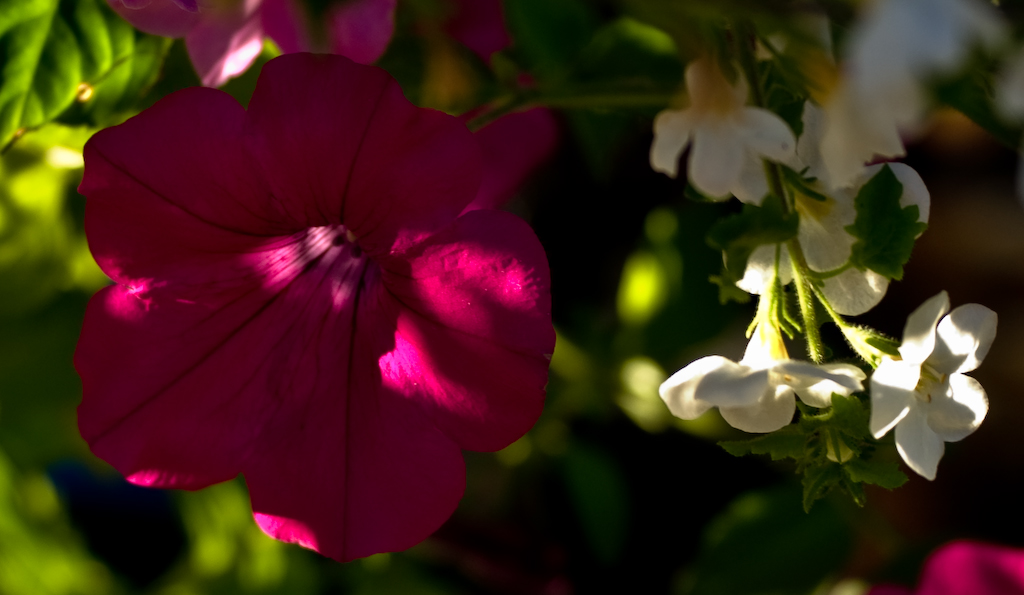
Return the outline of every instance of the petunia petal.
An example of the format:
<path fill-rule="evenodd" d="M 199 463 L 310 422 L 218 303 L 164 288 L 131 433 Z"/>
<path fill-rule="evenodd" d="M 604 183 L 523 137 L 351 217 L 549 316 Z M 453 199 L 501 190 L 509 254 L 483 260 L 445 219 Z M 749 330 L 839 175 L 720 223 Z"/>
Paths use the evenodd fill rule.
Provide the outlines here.
<path fill-rule="evenodd" d="M 975 431 L 983 421 L 988 411 L 988 401 L 986 393 L 979 382 L 973 378 L 955 373 L 948 378 L 948 394 L 934 395 L 927 409 L 928 424 L 945 442 L 955 442 L 961 440 Z"/>
<path fill-rule="evenodd" d="M 658 114 L 654 121 L 654 138 L 650 151 L 650 159 L 651 167 L 656 171 L 664 173 L 670 177 L 675 178 L 678 174 L 679 159 L 685 147 L 689 144 L 693 128 L 691 114 L 682 110 L 664 110 Z"/>
<path fill-rule="evenodd" d="M 197 12 L 184 10 L 172 0 L 153 0 L 141 3 L 137 2 L 126 3 L 121 0 L 107 0 L 108 5 L 124 19 L 143 32 L 166 37 L 182 37 L 200 22 L 201 14 Z"/>
<path fill-rule="evenodd" d="M 260 259 L 246 252 L 217 255 L 205 269 L 193 264 L 197 278 L 221 271 L 221 280 L 198 285 L 187 271 L 167 267 L 150 287 L 114 286 L 99 292 L 90 303 L 74 361 L 83 381 L 83 401 L 79 408 L 79 428 L 92 450 L 136 483 L 163 487 L 196 488 L 236 476 L 264 429 L 290 406 L 289 401 L 327 392 L 331 399 L 344 398 L 348 368 L 335 363 L 348 361 L 349 344 L 330 338 L 350 336 L 354 309 L 353 288 L 376 279 L 365 279 L 366 261 L 352 244 L 334 242 L 340 230 L 320 229 L 292 239 L 292 245 L 268 250 Z M 294 257 L 303 254 L 316 255 L 306 263 Z M 173 230 L 187 235 L 191 228 L 177 225 Z"/>
<path fill-rule="evenodd" d="M 475 135 L 481 146 L 484 166 L 483 177 L 476 197 L 466 209 L 500 208 L 513 197 L 529 174 L 548 158 L 555 149 L 558 139 L 558 125 L 553 115 L 548 109 L 536 108 L 523 112 L 516 112 L 502 117 L 476 131 Z"/>
<path fill-rule="evenodd" d="M 186 46 L 192 63 L 204 85 L 216 87 L 247 70 L 263 49 L 263 34 L 259 11 L 260 5 L 257 0 L 247 0 L 243 2 L 232 3 L 204 12 L 204 18 L 186 34 Z"/>
<path fill-rule="evenodd" d="M 756 404 L 744 407 L 721 407 L 720 412 L 724 420 L 736 429 L 751 433 L 765 433 L 777 430 L 787 425 L 792 421 L 795 410 L 795 400 L 793 390 L 786 386 L 780 386 L 766 389 Z"/>
<path fill-rule="evenodd" d="M 288 54 L 265 64 L 247 112 L 253 125 L 252 151 L 269 183 L 273 198 L 296 218 L 314 225 L 343 222 L 371 256 L 403 251 L 435 231 L 451 223 L 476 194 L 479 185 L 480 155 L 478 144 L 464 125 L 446 114 L 414 107 L 404 96 L 398 84 L 381 69 L 362 67 L 340 56 Z M 293 109 L 300 101 L 304 109 Z"/>
<path fill-rule="evenodd" d="M 834 309 L 840 314 L 850 316 L 860 315 L 870 310 L 879 303 L 886 293 L 889 282 L 886 278 L 869 270 L 861 271 L 855 268 L 850 268 L 837 275 L 825 279 L 822 287 L 822 291 Z"/>
<path fill-rule="evenodd" d="M 360 327 L 334 353 L 345 357 L 310 361 L 295 379 L 303 379 L 308 372 L 316 372 L 316 393 L 289 396 L 289 406 L 276 414 L 273 425 L 261 438 L 261 448 L 249 458 L 244 469 L 257 522 L 270 536 L 306 546 L 340 561 L 410 547 L 438 528 L 455 509 L 464 488 L 464 467 L 459 447 L 437 427 L 416 400 L 382 385 L 376 359 L 390 341 L 378 332 L 388 316 L 374 308 L 375 297 L 369 295 L 358 312 L 346 319 Z M 319 349 L 337 342 L 337 335 L 330 331 L 314 335 Z"/>
<path fill-rule="evenodd" d="M 501 0 L 456 0 L 457 12 L 444 26 L 448 34 L 478 55 L 482 60 L 487 61 L 493 53 L 506 47 L 512 42 L 505 27 L 502 4 Z"/>
<path fill-rule="evenodd" d="M 903 341 L 899 349 L 901 355 L 905 361 L 920 364 L 926 361 L 935 348 L 937 334 L 936 326 L 939 321 L 949 310 L 949 300 L 947 292 L 943 291 L 927 300 L 910 314 L 904 329 Z"/>
<path fill-rule="evenodd" d="M 474 450 L 499 450 L 521 436 L 534 424 L 542 409 L 550 355 L 554 348 L 554 331 L 550 321 L 549 275 L 543 249 L 527 225 L 512 214 L 493 211 L 475 211 L 460 217 L 452 227 L 435 235 L 409 255 L 409 266 L 399 269 L 391 262 L 383 277 L 387 290 L 401 305 L 394 351 L 384 355 L 379 362 L 384 383 L 407 395 L 420 395 L 436 424 L 462 448 Z"/>
<path fill-rule="evenodd" d="M 956 541 L 943 546 L 929 557 L 922 572 L 918 593 L 922 595 L 951 595 L 956 594 L 997 595 L 1018 595 L 1024 592 L 1024 552 L 1019 549 L 992 544 L 966 541 Z M 870 595 L 879 595 L 873 591 Z"/>
<path fill-rule="evenodd" d="M 954 309 L 940 321 L 937 327 L 938 340 L 935 349 L 927 361 L 939 372 L 948 374 L 969 372 L 977 368 L 987 354 L 995 338 L 998 318 L 996 313 L 987 307 L 977 304 L 965 304 Z"/>
<path fill-rule="evenodd" d="M 394 31 L 394 17 L 397 0 L 351 0 L 332 9 L 327 16 L 329 32 L 331 53 L 342 55 L 362 64 L 371 64 L 381 57 L 389 44 Z"/>
<path fill-rule="evenodd" d="M 920 377 L 920 366 L 907 362 L 884 357 L 870 379 L 871 410 L 869 429 L 876 439 L 882 437 L 908 414 L 915 398 L 914 391 Z"/>
<path fill-rule="evenodd" d="M 302 222 L 290 221 L 270 197 L 270 193 L 254 165 L 241 148 L 245 125 L 245 112 L 232 97 L 212 89 L 190 88 L 166 97 L 146 111 L 91 138 L 84 150 L 86 169 L 79 191 L 89 197 L 84 222 L 91 250 L 101 268 L 117 282 L 135 287 L 138 294 L 152 285 L 151 279 L 183 279 L 191 287 L 231 280 L 216 268 L 220 262 L 243 278 L 246 272 L 233 264 L 245 253 L 257 259 L 275 243 L 292 244 L 286 237 L 303 231 Z"/>
<path fill-rule="evenodd" d="M 696 127 L 693 134 L 693 141 L 688 160 L 688 177 L 693 186 L 703 193 L 711 197 L 729 196 L 739 179 L 744 160 L 748 158 L 741 138 L 733 127 L 723 123 L 709 125 L 702 123 L 701 127 Z"/>
<path fill-rule="evenodd" d="M 944 453 L 944 442 L 928 425 L 925 414 L 914 407 L 898 424 L 895 431 L 895 439 L 898 452 L 909 467 L 918 474 L 930 480 L 935 479 L 938 464 Z"/>
<path fill-rule="evenodd" d="M 736 364 L 726 358 L 719 356 L 707 356 L 691 363 L 674 374 L 661 384 L 659 393 L 673 415 L 685 420 L 695 419 L 713 407 L 711 403 L 697 398 L 696 391 L 698 384 L 707 373 L 722 367 Z"/>

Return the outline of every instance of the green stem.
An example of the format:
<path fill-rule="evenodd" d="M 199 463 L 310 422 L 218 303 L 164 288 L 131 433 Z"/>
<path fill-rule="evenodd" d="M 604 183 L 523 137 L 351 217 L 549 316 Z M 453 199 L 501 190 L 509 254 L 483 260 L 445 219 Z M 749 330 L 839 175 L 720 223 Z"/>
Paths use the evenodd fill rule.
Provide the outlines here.
<path fill-rule="evenodd" d="M 546 107 L 558 109 L 594 109 L 598 110 L 621 109 L 662 109 L 671 104 L 675 94 L 674 90 L 627 91 L 619 93 L 603 90 L 571 89 L 572 88 L 553 92 L 531 91 L 500 96 L 490 102 L 483 112 L 468 122 L 467 126 L 474 131 L 511 112 L 522 111 L 535 107 Z"/>
<path fill-rule="evenodd" d="M 799 243 L 795 238 L 787 243 L 791 259 L 794 276 L 794 284 L 796 288 L 801 314 L 804 324 L 804 333 L 807 340 L 808 355 L 813 362 L 820 363 L 823 359 L 823 346 L 818 325 L 816 321 L 814 289 L 806 273 L 809 269 Z"/>

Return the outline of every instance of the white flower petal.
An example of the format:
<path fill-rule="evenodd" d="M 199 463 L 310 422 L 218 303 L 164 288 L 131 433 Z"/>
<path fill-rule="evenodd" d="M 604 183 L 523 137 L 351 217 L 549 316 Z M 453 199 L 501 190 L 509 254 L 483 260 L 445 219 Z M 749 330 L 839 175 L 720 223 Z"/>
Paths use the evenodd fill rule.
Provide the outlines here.
<path fill-rule="evenodd" d="M 833 189 L 823 162 L 821 151 L 821 144 L 824 134 L 826 123 L 826 116 L 822 108 L 810 101 L 806 101 L 802 114 L 803 129 L 796 146 L 797 164 L 789 164 L 795 169 L 799 170 L 805 167 L 809 168 L 805 175 L 818 179 L 829 189 Z"/>
<path fill-rule="evenodd" d="M 742 202 L 756 206 L 760 206 L 769 190 L 763 160 L 748 151 L 742 162 L 739 176 L 731 189 L 732 194 Z"/>
<path fill-rule="evenodd" d="M 797 209 L 800 216 L 798 239 L 804 251 L 806 260 L 811 269 L 818 271 L 829 271 L 843 266 L 849 259 L 855 240 L 844 228 L 854 222 L 856 215 L 852 199 L 846 191 L 840 191 L 825 201 L 818 201 L 812 198 L 800 196 L 797 200 Z"/>
<path fill-rule="evenodd" d="M 857 367 L 849 364 L 827 364 L 817 366 L 830 376 L 806 387 L 794 387 L 798 397 L 807 405 L 820 408 L 830 406 L 833 392 L 846 396 L 864 389 L 862 383 L 866 378 L 865 373 Z"/>
<path fill-rule="evenodd" d="M 900 205 L 904 208 L 914 205 L 919 207 L 919 221 L 927 223 L 930 215 L 930 194 L 920 175 L 908 165 L 901 163 L 887 163 L 891 170 L 903 187 L 903 193 L 900 199 Z"/>
<path fill-rule="evenodd" d="M 977 304 L 965 304 L 954 309 L 939 322 L 937 329 L 938 340 L 934 350 L 927 362 L 941 373 L 963 373 L 971 371 L 978 367 L 987 354 L 996 335 L 997 314 L 987 307 Z"/>
<path fill-rule="evenodd" d="M 742 141 L 735 128 L 724 122 L 704 123 L 694 128 L 693 139 L 688 161 L 689 170 L 688 174 L 691 184 L 699 191 L 712 197 L 721 197 L 729 194 L 737 183 L 743 166 L 743 161 L 747 156 Z"/>
<path fill-rule="evenodd" d="M 829 97 L 824 109 L 825 126 L 820 145 L 821 158 L 826 174 L 824 178 L 830 188 L 849 187 L 864 175 L 865 164 L 876 156 L 897 157 L 905 154 L 895 115 L 867 97 L 858 95 L 850 82 L 841 82 Z"/>
<path fill-rule="evenodd" d="M 909 467 L 920 475 L 930 480 L 934 480 L 939 462 L 944 453 L 944 442 L 928 425 L 925 415 L 915 407 L 896 427 L 895 438 L 898 452 Z"/>
<path fill-rule="evenodd" d="M 658 114 L 654 121 L 654 138 L 650 151 L 650 161 L 652 169 L 666 174 L 674 179 L 678 174 L 678 166 L 681 153 L 689 142 L 692 131 L 692 117 L 687 111 L 673 110 L 664 110 Z"/>
<path fill-rule="evenodd" d="M 726 360 L 725 364 L 706 373 L 703 378 L 698 381 L 695 391 L 695 398 L 719 407 L 747 407 L 757 403 L 769 387 L 769 372 L 765 370 L 760 370 Z"/>
<path fill-rule="evenodd" d="M 740 289 L 759 296 L 772 278 L 774 271 L 776 244 L 767 244 L 756 247 L 748 260 L 747 267 L 744 273 L 744 277 L 736 284 Z M 785 285 L 792 281 L 792 269 L 788 251 L 785 245 L 782 244 L 779 263 L 779 275 L 781 283 Z"/>
<path fill-rule="evenodd" d="M 787 124 L 777 115 L 767 110 L 760 108 L 749 107 L 742 110 L 739 121 L 745 140 L 746 146 L 755 153 L 766 158 L 779 162 L 790 162 L 795 154 L 796 144 L 795 136 Z"/>
<path fill-rule="evenodd" d="M 979 382 L 973 378 L 960 374 L 952 374 L 948 380 L 948 393 L 934 397 L 927 407 L 927 422 L 931 429 L 945 442 L 955 442 L 961 440 L 975 431 L 983 421 L 988 411 L 987 395 Z"/>
<path fill-rule="evenodd" d="M 886 278 L 869 270 L 861 271 L 855 268 L 850 268 L 835 276 L 825 279 L 822 287 L 822 291 L 834 309 L 840 314 L 850 316 L 860 315 L 870 310 L 879 303 L 886 293 L 889 282 Z"/>
<path fill-rule="evenodd" d="M 699 382 L 707 373 L 727 365 L 737 365 L 732 361 L 720 356 L 708 356 L 695 361 L 678 371 L 662 383 L 659 389 L 659 393 L 673 415 L 682 419 L 689 420 L 695 419 L 711 408 L 711 404 L 696 398 L 695 391 Z"/>
<path fill-rule="evenodd" d="M 765 433 L 777 430 L 787 425 L 792 421 L 795 410 L 795 399 L 792 389 L 785 386 L 773 388 L 767 387 L 756 404 L 745 407 L 721 407 L 720 412 L 724 420 L 736 429 L 752 433 Z"/>
<path fill-rule="evenodd" d="M 899 360 L 883 357 L 882 361 L 871 377 L 870 384 L 871 410 L 869 428 L 875 439 L 880 438 L 907 415 L 915 399 L 914 390 L 920 377 L 920 366 Z"/>
<path fill-rule="evenodd" d="M 948 295 L 944 290 L 927 300 L 910 314 L 904 329 L 903 341 L 899 349 L 901 355 L 905 361 L 919 364 L 925 362 L 934 350 L 936 341 L 936 326 L 942 316 L 949 312 L 949 300 Z"/>

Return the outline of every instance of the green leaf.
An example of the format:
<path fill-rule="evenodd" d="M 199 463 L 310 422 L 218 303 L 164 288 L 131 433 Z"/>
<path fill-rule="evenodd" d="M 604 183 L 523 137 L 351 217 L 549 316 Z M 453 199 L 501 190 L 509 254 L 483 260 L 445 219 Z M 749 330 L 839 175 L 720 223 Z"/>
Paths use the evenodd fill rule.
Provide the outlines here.
<path fill-rule="evenodd" d="M 709 524 L 701 551 L 694 565 L 687 570 L 688 578 L 677 592 L 681 595 L 725 594 L 732 595 L 795 595 L 809 593 L 844 563 L 851 548 L 851 530 L 835 508 L 826 503 L 806 514 L 801 508 L 799 490 L 794 486 L 787 485 L 779 488 L 749 492 L 732 501 L 723 513 Z"/>
<path fill-rule="evenodd" d="M 573 79 L 581 81 L 610 80 L 632 82 L 631 88 L 649 87 L 674 92 L 682 80 L 683 69 L 676 46 L 671 37 L 659 29 L 627 17 L 623 17 L 604 26 L 596 32 L 591 41 L 581 52 L 579 63 L 572 75 Z"/>
<path fill-rule="evenodd" d="M 4 58 L 0 75 L 0 146 L 6 146 L 23 133 L 55 119 L 79 101 L 84 104 L 77 109 L 72 121 L 106 124 L 116 114 L 129 108 L 159 73 L 159 65 L 170 41 L 137 32 L 110 9 L 103 0 L 22 0 L 0 4 L 0 55 Z"/>
<path fill-rule="evenodd" d="M 516 40 L 515 49 L 516 55 L 529 70 L 543 82 L 562 78 L 566 70 L 590 41 L 598 22 L 589 3 L 578 0 L 507 0 L 504 4 L 506 20 L 512 36 Z"/>
<path fill-rule="evenodd" d="M 763 244 L 772 244 L 784 242 L 796 236 L 800 217 L 795 213 L 785 213 L 780 197 L 769 194 L 764 200 L 761 206 L 744 205 L 742 212 L 725 218 L 716 223 L 708 233 L 707 240 L 711 247 L 725 251 L 725 267 L 719 285 L 732 284 L 742 278 L 749 258 L 754 249 Z"/>
<path fill-rule="evenodd" d="M 717 444 L 734 456 L 742 456 L 747 454 L 770 455 L 773 461 L 788 458 L 799 460 L 804 457 L 808 435 L 797 425 L 790 425 L 771 433 L 747 440 L 737 441 L 722 441 Z"/>
<path fill-rule="evenodd" d="M 625 543 L 629 519 L 629 501 L 625 478 L 614 460 L 601 450 L 575 442 L 567 451 L 564 459 L 563 476 L 571 499 L 592 549 L 599 559 L 608 563 L 614 562 L 620 554 Z"/>
<path fill-rule="evenodd" d="M 888 278 L 899 280 L 903 275 L 903 266 L 909 259 L 916 238 L 926 229 L 927 225 L 919 220 L 919 208 L 915 205 L 900 207 L 903 186 L 886 164 L 867 184 L 862 187 L 855 200 L 857 215 L 855 223 L 844 229 L 858 239 L 852 247 L 850 262 L 861 269 L 869 269 Z"/>
<path fill-rule="evenodd" d="M 1007 125 L 994 111 L 992 100 L 992 71 L 997 67 L 990 63 L 986 64 L 986 59 L 976 57 L 961 71 L 962 75 L 940 82 L 934 90 L 939 101 L 959 111 L 990 133 L 997 140 L 1011 150 L 1018 151 L 1021 144 L 1021 129 Z"/>
<path fill-rule="evenodd" d="M 898 464 L 892 461 L 855 459 L 843 465 L 843 469 L 851 481 L 877 485 L 890 490 L 902 486 L 909 478 L 901 471 Z"/>
<path fill-rule="evenodd" d="M 843 480 L 843 472 L 840 465 L 829 462 L 824 464 L 811 466 L 805 469 L 803 479 L 803 507 L 806 512 L 810 512 L 815 502 L 823 497 Z"/>
<path fill-rule="evenodd" d="M 895 357 L 900 356 L 899 349 L 899 343 L 891 339 L 881 336 L 870 336 L 864 340 L 868 345 L 877 349 L 883 353 Z"/>
<path fill-rule="evenodd" d="M 845 433 L 856 438 L 865 438 L 868 430 L 869 414 L 868 409 L 862 401 L 855 396 L 844 396 L 833 392 L 832 399 L 832 413 L 831 424 Z"/>

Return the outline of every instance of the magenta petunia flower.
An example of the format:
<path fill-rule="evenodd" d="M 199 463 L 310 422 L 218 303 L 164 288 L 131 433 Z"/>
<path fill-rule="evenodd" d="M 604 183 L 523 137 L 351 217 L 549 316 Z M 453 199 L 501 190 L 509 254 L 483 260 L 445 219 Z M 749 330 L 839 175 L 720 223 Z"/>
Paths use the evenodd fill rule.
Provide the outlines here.
<path fill-rule="evenodd" d="M 337 56 L 293 54 L 274 59 L 264 67 L 247 112 L 224 92 L 195 87 L 172 94 L 125 123 L 97 133 L 85 147 L 86 234 L 96 260 L 116 284 L 97 293 L 89 304 L 74 361 L 84 384 L 78 426 L 92 450 L 139 486 L 195 489 L 245 474 L 257 523 L 272 537 L 301 544 L 341 561 L 409 547 L 433 532 L 453 511 L 465 486 L 461 450 L 500 450 L 529 430 L 541 411 L 554 334 L 550 318 L 549 277 L 543 249 L 527 225 L 511 214 L 485 209 L 458 215 L 477 193 L 481 160 L 475 138 L 455 118 L 411 105 L 387 73 Z"/>
<path fill-rule="evenodd" d="M 313 51 L 327 51 L 345 56 L 364 64 L 375 62 L 384 52 L 393 34 L 395 0 L 353 0 L 332 8 L 326 16 L 325 31 L 328 39 L 318 42 L 309 27 L 308 20 L 295 0 L 107 0 L 108 4 L 126 20 L 144 32 L 169 37 L 184 37 L 189 56 L 203 84 L 216 87 L 245 71 L 260 53 L 264 35 L 271 37 L 284 52 Z"/>
<path fill-rule="evenodd" d="M 956 541 L 941 547 L 929 557 L 922 571 L 919 586 L 916 590 L 887 585 L 874 587 L 868 595 L 1024 595 L 1024 550 L 996 545 L 969 541 Z"/>

